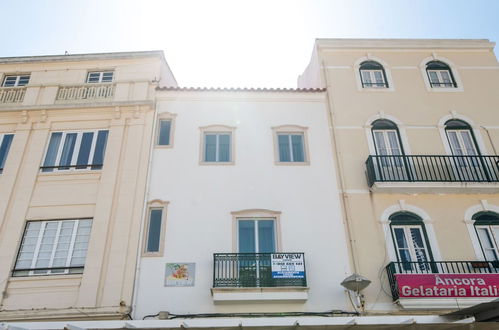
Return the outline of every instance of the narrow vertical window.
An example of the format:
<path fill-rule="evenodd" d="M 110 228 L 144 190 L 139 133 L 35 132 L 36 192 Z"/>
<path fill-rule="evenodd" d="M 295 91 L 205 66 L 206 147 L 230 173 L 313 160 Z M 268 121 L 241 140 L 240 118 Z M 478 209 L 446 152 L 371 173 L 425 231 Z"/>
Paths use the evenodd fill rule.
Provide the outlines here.
<path fill-rule="evenodd" d="M 154 200 L 148 204 L 149 207 L 147 212 L 146 219 L 144 222 L 144 231 L 142 252 L 143 256 L 156 257 L 161 256 L 163 252 L 164 239 L 166 223 L 166 207 L 169 202 L 158 201 L 160 200 Z"/>
<path fill-rule="evenodd" d="M 164 119 L 160 119 L 159 122 L 159 130 L 158 134 L 157 145 L 164 146 L 168 146 L 170 145 L 171 133 L 171 127 L 172 121 L 168 119 L 168 120 Z"/>
<path fill-rule="evenodd" d="M 495 261 L 499 260 L 499 214 L 491 212 L 481 212 L 476 214 L 472 217 L 475 221 L 474 224 L 483 254 L 485 260 L 490 261 Z"/>
<path fill-rule="evenodd" d="M 160 241 L 162 222 L 162 217 L 163 209 L 151 209 L 149 216 L 149 223 L 147 236 L 146 253 L 155 252 L 159 252 L 160 248 Z"/>
<path fill-rule="evenodd" d="M 2 136 L 0 133 L 0 175 L 3 171 L 4 167 L 10 148 L 14 135 L 12 134 L 6 134 Z"/>

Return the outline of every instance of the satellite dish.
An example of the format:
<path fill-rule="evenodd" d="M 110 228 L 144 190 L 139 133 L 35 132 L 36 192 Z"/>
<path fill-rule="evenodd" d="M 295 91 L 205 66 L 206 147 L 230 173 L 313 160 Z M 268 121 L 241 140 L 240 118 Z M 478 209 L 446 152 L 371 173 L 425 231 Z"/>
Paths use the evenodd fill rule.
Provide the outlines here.
<path fill-rule="evenodd" d="M 345 278 L 341 283 L 341 285 L 347 289 L 358 293 L 359 292 L 367 287 L 371 282 L 370 280 L 363 276 L 355 273 Z"/>

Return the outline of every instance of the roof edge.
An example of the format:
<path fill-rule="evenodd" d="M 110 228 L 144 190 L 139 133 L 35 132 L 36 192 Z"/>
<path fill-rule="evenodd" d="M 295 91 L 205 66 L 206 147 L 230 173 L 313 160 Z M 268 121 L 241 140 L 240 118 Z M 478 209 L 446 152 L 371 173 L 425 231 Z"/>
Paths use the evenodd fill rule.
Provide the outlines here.
<path fill-rule="evenodd" d="M 64 62 L 73 61 L 93 60 L 112 59 L 127 59 L 132 58 L 155 57 L 162 58 L 166 62 L 163 50 L 153 50 L 151 51 L 142 51 L 120 52 L 91 53 L 60 55 L 43 55 L 11 57 L 0 57 L 0 64 L 18 63 L 35 62 L 55 62 L 66 61 Z"/>
<path fill-rule="evenodd" d="M 317 38 L 315 44 L 320 48 L 380 48 L 425 49 L 445 48 L 449 49 L 491 49 L 495 47 L 495 42 L 492 42 L 487 39 L 371 39 L 327 38 Z"/>
<path fill-rule="evenodd" d="M 156 87 L 156 91 L 170 91 L 193 92 L 259 92 L 282 93 L 319 93 L 327 91 L 325 88 L 246 88 L 214 87 Z"/>

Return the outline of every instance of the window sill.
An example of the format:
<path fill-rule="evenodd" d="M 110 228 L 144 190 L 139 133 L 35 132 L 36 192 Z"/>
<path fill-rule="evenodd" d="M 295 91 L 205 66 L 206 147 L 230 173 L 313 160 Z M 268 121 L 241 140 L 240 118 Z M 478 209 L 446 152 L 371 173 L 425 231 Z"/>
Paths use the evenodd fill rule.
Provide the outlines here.
<path fill-rule="evenodd" d="M 444 92 L 462 92 L 464 91 L 462 87 L 455 87 L 449 88 L 445 87 L 439 88 L 441 87 L 431 87 L 427 88 L 428 92 L 437 92 L 435 93 Z"/>
<path fill-rule="evenodd" d="M 234 161 L 228 162 L 209 162 L 201 161 L 200 160 L 199 165 L 207 166 L 206 165 L 210 166 L 211 165 L 219 166 L 230 165 L 235 165 L 235 163 Z"/>
<path fill-rule="evenodd" d="M 272 287 L 260 288 L 262 287 L 254 288 L 238 288 L 212 288 L 211 291 L 214 303 L 231 303 L 238 302 L 258 301 L 263 302 L 268 301 L 272 302 L 277 301 L 290 301 L 303 303 L 308 300 L 308 295 L 309 287 Z"/>
<path fill-rule="evenodd" d="M 396 90 L 392 87 L 385 88 L 387 87 L 382 88 L 366 87 L 361 87 L 359 90 L 359 91 L 364 92 L 393 92 Z"/>
<path fill-rule="evenodd" d="M 173 145 L 172 144 L 166 145 L 160 145 L 156 144 L 155 146 L 154 144 L 154 148 L 161 149 L 169 149 L 173 148 Z"/>
<path fill-rule="evenodd" d="M 60 177 L 61 179 L 71 177 L 76 177 L 84 179 L 93 179 L 97 180 L 101 178 L 102 170 L 62 170 L 64 171 L 43 172 L 39 171 L 38 176 L 41 178 L 51 178 Z"/>
<path fill-rule="evenodd" d="M 72 274 L 46 274 L 34 275 L 18 276 L 14 276 L 10 275 L 9 282 L 13 283 L 14 282 L 29 282 L 42 281 L 46 281 L 71 280 L 75 280 L 75 279 L 79 280 L 83 277 L 83 273 L 76 273 Z M 58 286 L 58 284 L 54 285 Z"/>
<path fill-rule="evenodd" d="M 275 165 L 280 166 L 309 166 L 310 164 L 309 160 L 304 162 L 275 162 Z"/>

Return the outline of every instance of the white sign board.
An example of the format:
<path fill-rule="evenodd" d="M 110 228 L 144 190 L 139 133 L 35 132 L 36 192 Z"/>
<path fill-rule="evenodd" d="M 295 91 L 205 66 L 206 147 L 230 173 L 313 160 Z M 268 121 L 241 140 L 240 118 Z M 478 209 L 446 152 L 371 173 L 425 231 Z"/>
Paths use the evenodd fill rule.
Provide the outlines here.
<path fill-rule="evenodd" d="M 273 253 L 271 257 L 272 271 L 272 278 L 304 278 L 305 276 L 304 255 L 300 253 Z"/>

